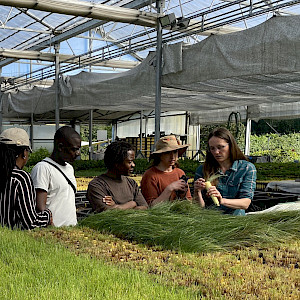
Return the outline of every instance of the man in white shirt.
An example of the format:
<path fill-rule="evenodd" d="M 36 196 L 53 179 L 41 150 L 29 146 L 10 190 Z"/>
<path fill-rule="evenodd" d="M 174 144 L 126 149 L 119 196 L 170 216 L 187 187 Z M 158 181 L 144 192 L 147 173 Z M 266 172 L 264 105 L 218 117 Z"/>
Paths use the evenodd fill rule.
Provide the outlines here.
<path fill-rule="evenodd" d="M 38 163 L 33 169 L 31 174 L 37 194 L 37 208 L 40 212 L 47 208 L 52 211 L 53 221 L 54 226 L 58 227 L 63 226 L 76 225 L 77 221 L 75 201 L 75 195 L 77 186 L 73 167 L 69 163 L 73 162 L 80 154 L 81 140 L 80 136 L 73 128 L 66 126 L 57 129 L 54 138 L 54 149 L 51 156 Z"/>

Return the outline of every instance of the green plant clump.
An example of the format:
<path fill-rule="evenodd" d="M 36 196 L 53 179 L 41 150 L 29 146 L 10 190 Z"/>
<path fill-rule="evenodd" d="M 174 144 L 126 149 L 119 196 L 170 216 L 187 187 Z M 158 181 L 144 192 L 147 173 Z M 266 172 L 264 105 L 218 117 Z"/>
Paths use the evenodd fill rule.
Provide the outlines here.
<path fill-rule="evenodd" d="M 280 180 L 295 179 L 300 178 L 300 164 L 298 163 L 257 163 L 255 164 L 257 171 L 257 180 L 261 181 Z"/>
<path fill-rule="evenodd" d="M 30 155 L 27 164 L 27 166 L 33 166 L 45 158 L 49 156 L 50 156 L 50 152 L 45 148 L 40 148 L 40 149 L 33 151 Z"/>
<path fill-rule="evenodd" d="M 159 245 L 165 249 L 169 249 L 186 252 L 203 252 L 230 249 L 237 247 L 252 246 L 258 243 L 265 244 L 275 244 L 282 241 L 300 237 L 300 212 L 288 212 L 284 213 L 249 215 L 244 217 L 227 215 L 222 214 L 218 211 L 199 208 L 201 207 L 188 201 L 180 201 L 171 203 L 162 203 L 146 211 L 124 211 L 112 210 L 91 216 L 83 220 L 82 224 L 106 233 L 112 233 L 119 237 L 147 244 L 152 246 Z"/>
<path fill-rule="evenodd" d="M 273 162 L 284 163 L 289 162 L 300 161 L 300 133 L 292 133 L 290 134 L 282 135 L 274 134 L 270 134 L 258 136 L 256 135 L 251 135 L 251 156 L 260 156 L 267 155 L 271 156 Z"/>

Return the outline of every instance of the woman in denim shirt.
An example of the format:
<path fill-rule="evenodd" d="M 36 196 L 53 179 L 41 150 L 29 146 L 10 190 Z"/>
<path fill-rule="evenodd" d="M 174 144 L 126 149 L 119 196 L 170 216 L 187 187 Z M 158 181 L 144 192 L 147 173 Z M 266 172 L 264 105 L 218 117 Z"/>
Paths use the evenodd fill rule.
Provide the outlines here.
<path fill-rule="evenodd" d="M 239 148 L 232 134 L 225 128 L 216 128 L 208 135 L 208 148 L 204 165 L 199 166 L 196 171 L 194 185 L 194 196 L 197 202 L 203 207 L 208 204 L 210 200 L 210 196 L 216 196 L 220 204 L 220 209 L 229 214 L 240 215 L 244 215 L 246 210 L 249 206 L 253 197 L 256 184 L 256 169 L 254 165 L 248 161 L 246 157 Z M 213 181 L 211 186 L 205 194 L 205 182 L 212 174 L 218 174 L 222 175 L 218 179 Z"/>

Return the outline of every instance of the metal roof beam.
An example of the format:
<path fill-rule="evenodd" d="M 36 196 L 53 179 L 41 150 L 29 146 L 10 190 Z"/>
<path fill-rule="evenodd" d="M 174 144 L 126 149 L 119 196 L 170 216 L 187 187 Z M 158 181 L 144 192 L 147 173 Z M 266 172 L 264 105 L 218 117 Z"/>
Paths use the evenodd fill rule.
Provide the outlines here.
<path fill-rule="evenodd" d="M 156 27 L 157 23 L 158 14 L 141 11 L 134 9 L 126 8 L 122 7 L 112 6 L 101 4 L 93 4 L 88 2 L 78 1 L 74 2 L 70 1 L 65 2 L 54 0 L 0 0 L 0 5 L 8 6 L 12 6 L 20 8 L 25 8 L 55 13 L 96 19 L 126 23 L 130 23 L 150 27 Z"/>
<path fill-rule="evenodd" d="M 53 32 L 51 31 L 39 30 L 27 28 L 15 27 L 10 27 L 5 25 L 1 25 L 0 28 L 1 29 L 17 31 L 31 32 L 43 34 L 50 34 Z"/>
<path fill-rule="evenodd" d="M 125 43 L 120 43 L 111 37 L 110 34 L 105 33 L 105 35 L 106 37 L 111 39 L 110 42 L 117 47 L 120 48 L 127 46 Z M 136 59 L 141 62 L 143 59 L 135 53 L 130 53 L 130 55 Z M 96 32 L 97 32 L 101 35 L 100 29 L 99 26 L 96 30 Z"/>
<path fill-rule="evenodd" d="M 31 60 L 37 60 L 55 62 L 55 54 L 35 51 L 26 51 L 6 49 L 0 48 L 0 56 L 8 58 L 24 59 Z M 137 66 L 140 62 L 132 61 L 128 61 L 112 59 L 106 61 L 94 63 L 93 66 L 98 66 L 114 68 L 127 69 L 131 69 Z M 83 57 L 85 56 L 79 58 L 72 55 L 59 54 L 59 59 L 61 63 L 67 60 L 67 63 L 76 64 L 80 64 L 81 58 L 85 63 L 81 63 L 82 67 L 90 64 L 88 57 Z"/>
<path fill-rule="evenodd" d="M 280 9 L 278 9 L 277 12 L 286 14 L 287 15 L 296 15 L 298 14 L 288 11 L 283 11 Z M 246 0 L 246 1 L 239 3 L 239 5 L 244 6 L 248 6 L 250 5 L 250 1 Z M 268 7 L 272 7 L 272 1 L 264 1 L 266 2 L 266 6 Z M 228 2 L 230 3 L 236 1 L 234 0 L 220 0 L 224 2 Z M 252 3 L 253 8 L 258 6 L 254 3 Z"/>
<path fill-rule="evenodd" d="M 229 25 L 225 25 L 223 26 L 207 30 L 208 31 L 198 32 L 197 31 L 197 35 L 205 36 L 209 36 L 213 34 L 215 35 L 226 34 L 240 31 L 245 30 L 242 28 Z M 194 31 L 192 30 L 199 31 L 199 21 L 191 20 L 190 21 L 189 26 L 187 29 L 181 30 L 183 32 L 188 30 L 188 31 L 192 33 Z M 213 23 L 212 23 L 209 25 L 213 25 Z"/>
<path fill-rule="evenodd" d="M 27 11 L 26 9 L 18 8 L 19 10 L 28 16 L 36 21 L 50 30 L 54 30 L 54 28 L 49 24 L 37 17 L 33 14 Z"/>
<path fill-rule="evenodd" d="M 94 20 L 90 20 L 70 30 L 68 30 L 56 36 L 54 36 L 47 40 L 39 43 L 39 44 L 28 48 L 27 50 L 35 50 L 39 51 L 49 47 L 55 43 L 59 43 L 71 38 L 79 34 L 81 34 L 95 28 L 105 24 L 108 22 L 104 21 Z M 135 0 L 129 3 L 128 3 L 121 7 L 139 9 L 148 5 L 155 1 L 153 0 Z M 0 62 L 0 68 L 16 61 L 16 59 L 9 58 L 11 59 L 6 59 Z"/>

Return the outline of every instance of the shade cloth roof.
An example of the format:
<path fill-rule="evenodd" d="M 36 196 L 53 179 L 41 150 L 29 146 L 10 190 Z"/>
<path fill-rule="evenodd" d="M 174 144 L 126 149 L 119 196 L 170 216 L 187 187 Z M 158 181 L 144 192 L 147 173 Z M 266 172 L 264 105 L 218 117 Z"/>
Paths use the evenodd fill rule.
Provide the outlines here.
<path fill-rule="evenodd" d="M 286 16 L 284 17 L 274 17 L 255 27 L 242 31 L 225 35 L 214 35 L 194 45 L 185 45 L 181 43 L 164 47 L 164 64 L 162 80 L 162 110 L 184 110 L 199 112 L 209 111 L 217 109 L 221 110 L 253 105 L 257 108 L 262 104 L 281 108 L 281 117 L 287 114 L 284 110 L 286 106 L 279 103 L 295 103 L 293 109 L 294 115 L 299 116 L 300 86 L 300 16 Z M 105 74 L 82 72 L 73 76 L 64 77 L 60 82 L 61 98 L 60 108 L 66 110 L 78 110 L 99 109 L 103 111 L 134 111 L 154 109 L 155 101 L 155 53 L 149 53 L 148 57 L 137 67 L 129 71 L 117 74 Z M 55 86 L 48 88 L 40 88 L 36 87 L 29 91 L 22 91 L 5 93 L 2 97 L 2 112 L 4 117 L 26 116 L 32 112 L 38 115 L 47 113 L 54 110 L 55 104 Z"/>

